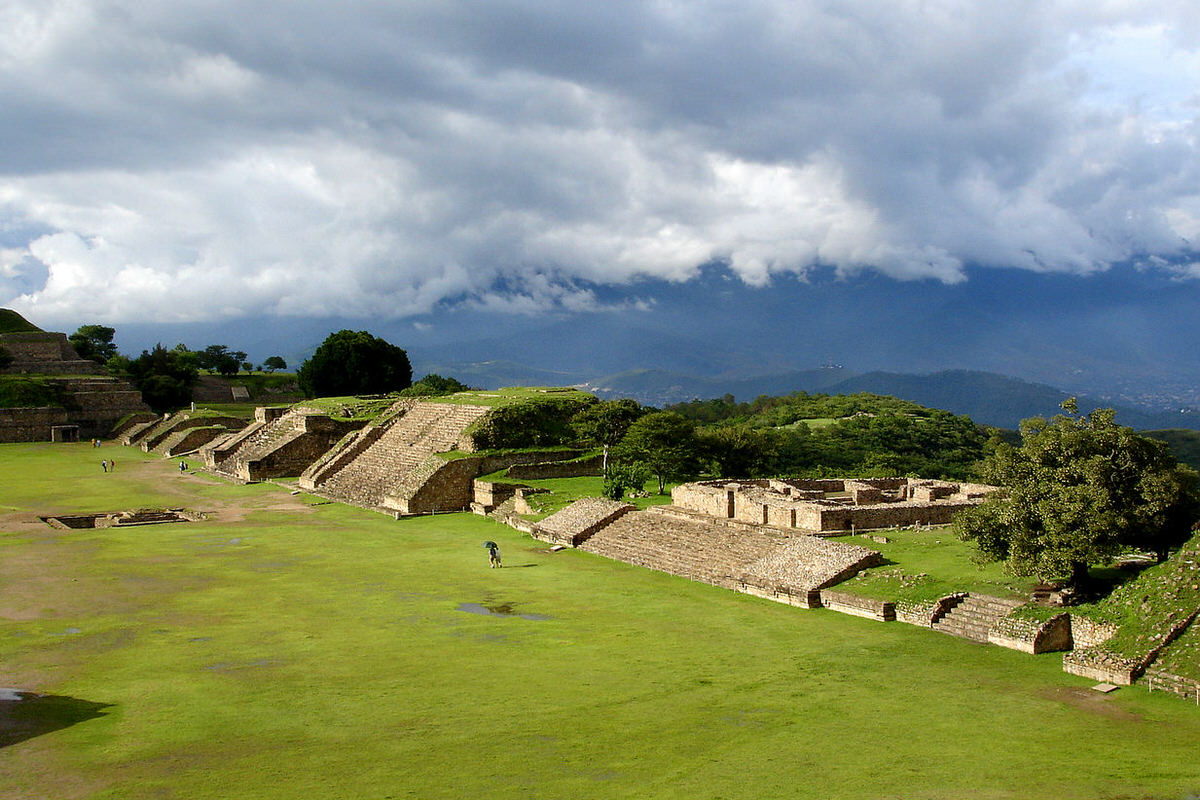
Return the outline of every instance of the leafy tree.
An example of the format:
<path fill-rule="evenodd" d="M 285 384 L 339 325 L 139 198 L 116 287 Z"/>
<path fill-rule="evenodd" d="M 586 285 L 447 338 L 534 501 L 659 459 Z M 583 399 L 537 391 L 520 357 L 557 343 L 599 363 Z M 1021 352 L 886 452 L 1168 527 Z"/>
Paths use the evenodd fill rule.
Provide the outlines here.
<path fill-rule="evenodd" d="M 604 479 L 602 493 L 606 498 L 616 501 L 621 500 L 627 491 L 632 490 L 640 491 L 650 476 L 650 472 L 646 466 L 640 463 L 631 463 L 619 465 L 615 464 L 607 471 Z"/>
<path fill-rule="evenodd" d="M 5 369 L 13 363 L 14 359 L 13 355 L 6 349 L 0 346 L 0 369 Z"/>
<path fill-rule="evenodd" d="M 81 358 L 95 361 L 103 365 L 118 352 L 113 340 L 115 333 L 114 328 L 93 324 L 80 326 L 77 331 L 68 337 L 69 342 Z"/>
<path fill-rule="evenodd" d="M 412 371 L 407 354 L 404 350 L 364 331 L 341 330 L 328 336 L 311 357 L 303 363 L 297 373 L 298 384 L 303 392 L 309 397 L 385 393 L 403 390 L 411 385 Z"/>
<path fill-rule="evenodd" d="M 1020 448 L 998 441 L 979 467 L 985 481 L 1008 488 L 1007 497 L 989 497 L 984 503 L 957 516 L 954 527 L 962 539 L 975 542 L 985 558 L 1007 561 L 1007 568 L 1016 575 L 1066 581 L 1072 589 L 1086 588 L 1088 566 L 1106 561 L 1128 548 L 1152 551 L 1163 561 L 1170 548 L 1186 540 L 1200 504 L 1196 472 L 1178 463 L 1163 442 L 1137 435 L 1133 430 L 1115 423 L 1112 409 L 1099 409 L 1080 417 L 1072 399 L 1062 405 L 1067 412 L 1048 421 L 1039 417 L 1024 420 L 1020 426 L 1022 441 Z"/>
<path fill-rule="evenodd" d="M 261 366 L 261 370 L 269 372 L 273 372 L 277 370 L 287 370 L 287 363 L 283 358 L 277 355 L 267 357 Z"/>
<path fill-rule="evenodd" d="M 236 375 L 246 355 L 240 352 L 231 352 L 226 345 L 210 345 L 197 354 L 199 368 L 208 369 L 211 373 L 218 373 L 226 377 L 230 377 Z"/>
<path fill-rule="evenodd" d="M 401 392 L 401 396 L 412 397 L 422 397 L 443 396 L 471 389 L 456 379 L 435 374 L 428 374 Z"/>
<path fill-rule="evenodd" d="M 581 392 L 561 395 L 548 395 L 542 398 L 525 400 L 497 407 L 476 423 L 469 434 L 476 449 L 547 447 L 565 445 L 572 441 L 574 433 L 569 422 L 585 407 L 598 401 L 592 396 Z"/>
<path fill-rule="evenodd" d="M 613 453 L 615 460 L 623 464 L 638 463 L 644 464 L 657 478 L 659 495 L 665 494 L 667 482 L 680 480 L 693 476 L 700 471 L 703 450 L 693 422 L 674 412 L 661 411 L 648 414 L 633 422 Z"/>
<path fill-rule="evenodd" d="M 606 476 L 609 471 L 609 452 L 611 447 L 619 443 L 633 423 L 647 412 L 635 400 L 624 398 L 616 400 L 598 402 L 584 409 L 572 419 L 572 426 L 583 441 L 600 445 L 603 449 L 603 471 Z"/>
<path fill-rule="evenodd" d="M 126 368 L 129 379 L 142 392 L 143 400 L 154 410 L 160 413 L 173 410 L 190 403 L 191 393 L 197 377 L 194 355 L 188 351 L 168 350 L 158 343 L 152 350 L 143 352 L 137 359 L 127 360 Z M 119 363 L 114 359 L 109 362 L 115 365 Z"/>

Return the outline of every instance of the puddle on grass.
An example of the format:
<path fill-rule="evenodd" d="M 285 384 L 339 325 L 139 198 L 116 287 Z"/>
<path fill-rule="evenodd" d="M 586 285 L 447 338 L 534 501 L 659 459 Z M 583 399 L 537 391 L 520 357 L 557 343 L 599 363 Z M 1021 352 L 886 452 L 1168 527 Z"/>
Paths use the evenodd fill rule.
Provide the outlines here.
<path fill-rule="evenodd" d="M 520 614 L 515 611 L 515 606 L 510 603 L 499 603 L 487 605 L 474 603 L 462 603 L 457 606 L 456 610 L 474 614 L 506 616 L 515 616 L 526 620 L 541 621 L 552 619 L 550 616 L 538 614 Z"/>
<path fill-rule="evenodd" d="M 64 631 L 60 632 L 50 632 L 49 635 L 54 636 L 64 636 L 77 634 L 82 633 L 82 629 L 74 627 L 67 627 Z"/>

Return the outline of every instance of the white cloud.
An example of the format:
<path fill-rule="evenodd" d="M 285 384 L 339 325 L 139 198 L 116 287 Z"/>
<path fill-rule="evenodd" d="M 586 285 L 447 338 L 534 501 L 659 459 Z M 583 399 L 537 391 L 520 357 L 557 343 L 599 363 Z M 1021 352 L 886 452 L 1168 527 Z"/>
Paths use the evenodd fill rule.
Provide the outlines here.
<path fill-rule="evenodd" d="M 1147 253 L 1184 261 L 1200 230 L 1199 21 L 1188 3 L 944 3 L 618 2 L 601 10 L 574 3 L 364 3 L 349 7 L 209 2 L 42 1 L 8 3 L 0 13 L 0 120 L 7 142 L 0 155 L 0 301 L 42 320 L 187 320 L 252 314 L 404 317 L 429 311 L 448 298 L 525 313 L 604 307 L 587 284 L 622 284 L 647 276 L 685 281 L 716 257 L 752 286 L 829 265 L 846 275 L 872 270 L 901 279 L 965 280 L 975 264 L 1086 274 Z"/>

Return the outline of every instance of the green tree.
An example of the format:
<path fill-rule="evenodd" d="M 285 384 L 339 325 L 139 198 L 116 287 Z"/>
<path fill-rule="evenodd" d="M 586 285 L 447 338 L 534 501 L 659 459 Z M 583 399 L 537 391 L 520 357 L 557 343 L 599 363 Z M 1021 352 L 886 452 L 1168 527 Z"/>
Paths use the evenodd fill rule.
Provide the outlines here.
<path fill-rule="evenodd" d="M 125 369 L 131 381 L 142 393 L 143 400 L 155 411 L 159 413 L 173 410 L 188 404 L 197 376 L 194 354 L 176 349 L 168 350 L 159 343 L 151 351 L 143 351 L 138 358 L 128 361 Z M 116 364 L 115 358 L 111 363 Z"/>
<path fill-rule="evenodd" d="M 614 464 L 606 473 L 603 484 L 602 493 L 606 498 L 616 501 L 621 500 L 627 491 L 632 490 L 641 491 L 646 481 L 650 478 L 650 473 L 646 466 L 640 463 L 620 464 Z"/>
<path fill-rule="evenodd" d="M 311 357 L 303 363 L 297 373 L 298 385 L 308 397 L 385 393 L 403 390 L 411 386 L 412 370 L 406 351 L 364 331 L 341 330 L 328 336 Z"/>
<path fill-rule="evenodd" d="M 572 426 L 582 441 L 601 446 L 603 450 L 602 467 L 605 475 L 609 474 L 609 449 L 620 442 L 634 421 L 647 412 L 634 400 L 625 398 L 619 400 L 602 401 L 589 406 L 577 414 L 571 421 Z"/>
<path fill-rule="evenodd" d="M 437 374 L 428 374 L 400 393 L 404 396 L 411 397 L 425 397 L 442 396 L 468 390 L 470 388 L 456 379 L 448 377 L 443 377 Z"/>
<path fill-rule="evenodd" d="M 1200 502 L 1196 472 L 1178 463 L 1164 443 L 1136 434 L 1132 429 L 1115 423 L 1112 409 L 1099 409 L 1084 416 L 1077 415 L 1073 400 L 1062 405 L 1068 413 L 1047 421 L 1039 416 L 1021 422 L 1022 443 L 1019 448 L 997 440 L 979 468 L 985 481 L 1007 488 L 1007 497 L 991 496 L 983 504 L 958 515 L 954 524 L 959 537 L 976 544 L 985 558 L 1005 561 L 1012 574 L 1065 582 L 1074 589 L 1086 588 L 1088 566 L 1105 562 L 1126 549 L 1151 550 L 1163 561 L 1170 548 L 1187 539 Z"/>
<path fill-rule="evenodd" d="M 266 358 L 261 367 L 262 371 L 272 372 L 279 370 L 287 370 L 287 363 L 283 358 L 277 355 Z"/>
<path fill-rule="evenodd" d="M 77 331 L 68 337 L 69 342 L 81 358 L 104 364 L 118 352 L 113 340 L 115 333 L 114 328 L 93 324 L 80 326 Z"/>
<path fill-rule="evenodd" d="M 642 463 L 657 477 L 659 495 L 666 493 L 666 482 L 682 480 L 695 475 L 700 471 L 703 449 L 697 436 L 694 423 L 674 412 L 661 411 L 647 414 L 632 423 L 613 453 L 615 460 L 623 464 Z"/>
<path fill-rule="evenodd" d="M 4 369 L 11 365 L 14 359 L 11 353 L 6 349 L 0 346 L 0 369 Z"/>
<path fill-rule="evenodd" d="M 236 375 L 245 357 L 245 353 L 229 351 L 228 347 L 224 345 L 209 345 L 204 350 L 197 353 L 198 366 L 212 373 L 217 373 L 227 377 Z"/>

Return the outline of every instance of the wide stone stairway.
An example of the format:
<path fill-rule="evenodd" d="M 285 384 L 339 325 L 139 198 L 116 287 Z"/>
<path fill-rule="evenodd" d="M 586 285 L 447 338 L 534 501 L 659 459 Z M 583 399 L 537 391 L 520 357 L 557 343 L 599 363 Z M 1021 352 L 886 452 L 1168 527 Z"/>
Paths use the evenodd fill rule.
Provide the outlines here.
<path fill-rule="evenodd" d="M 431 454 L 457 449 L 467 427 L 490 411 L 489 407 L 445 403 L 417 402 L 390 422 L 388 428 L 356 457 L 315 485 L 317 491 L 340 500 L 368 507 L 380 507 L 384 498 L 396 487 L 402 484 L 406 475 L 420 467 Z"/>
<path fill-rule="evenodd" d="M 937 631 L 985 643 L 989 641 L 989 633 L 999 619 L 1006 616 L 1014 609 L 1023 604 L 1024 601 L 977 594 L 968 594 L 942 617 L 931 624 L 932 628 Z"/>
<path fill-rule="evenodd" d="M 809 593 L 843 579 L 878 560 L 878 553 L 864 547 L 804 536 L 790 538 L 761 530 L 710 524 L 657 510 L 625 514 L 604 527 L 581 543 L 579 549 L 641 566 L 732 589 L 766 596 L 807 598 Z"/>

